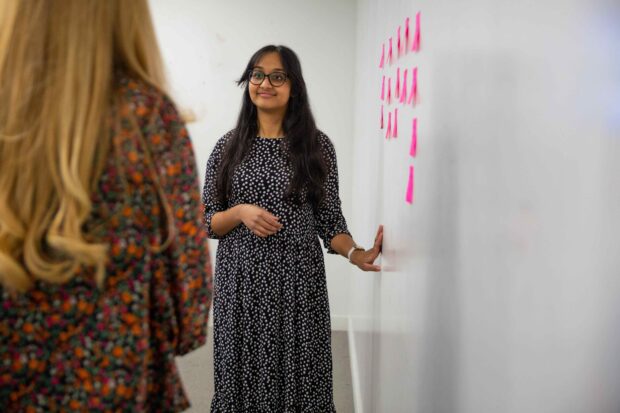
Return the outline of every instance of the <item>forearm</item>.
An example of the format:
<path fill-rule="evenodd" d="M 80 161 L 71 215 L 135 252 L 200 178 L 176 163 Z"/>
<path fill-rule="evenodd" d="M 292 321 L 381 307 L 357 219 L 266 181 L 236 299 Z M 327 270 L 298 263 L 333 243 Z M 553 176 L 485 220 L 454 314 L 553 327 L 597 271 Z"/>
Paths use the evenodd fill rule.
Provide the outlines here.
<path fill-rule="evenodd" d="M 330 244 L 333 250 L 334 250 L 343 257 L 347 257 L 347 255 L 350 250 L 355 244 L 355 243 L 350 235 L 342 233 L 343 234 L 338 234 L 332 238 Z"/>
<path fill-rule="evenodd" d="M 211 227 L 215 234 L 222 237 L 242 223 L 241 216 L 240 212 L 244 205 L 237 205 L 232 207 L 225 211 L 219 212 L 213 215 L 211 222 Z"/>

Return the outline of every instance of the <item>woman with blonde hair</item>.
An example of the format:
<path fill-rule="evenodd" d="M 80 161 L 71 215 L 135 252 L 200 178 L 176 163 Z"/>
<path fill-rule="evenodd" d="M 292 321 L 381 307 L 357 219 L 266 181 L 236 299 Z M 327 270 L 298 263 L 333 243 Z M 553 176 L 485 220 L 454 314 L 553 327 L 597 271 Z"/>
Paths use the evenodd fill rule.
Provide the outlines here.
<path fill-rule="evenodd" d="M 211 269 L 201 211 L 194 155 L 189 136 L 170 98 L 163 93 L 162 66 L 146 0 L 9 0 L 0 2 L 0 248 L 0 411 L 71 411 L 183 411 L 188 405 L 174 359 L 205 343 L 207 318 L 211 299 Z"/>

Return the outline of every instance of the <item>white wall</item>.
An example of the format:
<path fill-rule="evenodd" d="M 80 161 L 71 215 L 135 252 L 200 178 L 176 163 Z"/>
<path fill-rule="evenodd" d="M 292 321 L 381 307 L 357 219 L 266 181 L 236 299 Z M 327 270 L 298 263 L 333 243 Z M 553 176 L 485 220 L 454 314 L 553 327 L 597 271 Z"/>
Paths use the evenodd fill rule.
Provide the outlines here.
<path fill-rule="evenodd" d="M 171 92 L 181 108 L 193 111 L 198 120 L 188 125 L 197 154 L 199 167 L 202 172 L 212 148 L 219 137 L 234 127 L 241 101 L 242 90 L 235 85 L 252 54 L 266 44 L 283 44 L 292 48 L 301 60 L 312 106 L 319 128 L 329 135 L 336 147 L 340 173 L 341 196 L 345 217 L 350 217 L 352 212 L 351 185 L 353 110 L 352 100 L 354 77 L 353 66 L 355 50 L 356 4 L 354 0 L 313 0 L 267 0 L 259 2 L 243 0 L 229 1 L 199 0 L 150 0 L 151 10 L 168 72 Z M 348 291 L 351 265 L 342 257 L 327 256 L 326 261 L 331 310 L 335 328 L 344 329 L 348 306 Z M 213 258 L 217 242 L 211 240 Z M 370 240 L 358 238 L 360 243 Z"/>
<path fill-rule="evenodd" d="M 620 168 L 619 55 L 618 2 L 589 0 L 544 1 L 360 0 L 358 6 L 354 181 L 353 204 L 368 206 L 354 210 L 353 230 L 363 238 L 371 237 L 376 223 L 386 224 L 382 274 L 354 273 L 351 304 L 358 412 L 560 413 L 581 412 L 611 413 L 620 411 L 620 365 L 617 353 L 620 346 Z M 419 55 L 409 55 L 384 72 L 393 74 L 397 65 L 419 65 L 421 104 L 414 109 L 402 109 L 401 138 L 387 142 L 378 129 L 380 77 L 379 62 L 381 43 L 395 34 L 398 25 L 422 10 L 422 49 Z M 419 116 L 419 155 L 413 160 L 408 157 L 410 118 Z M 410 206 L 404 203 L 407 165 L 416 167 L 416 202 Z"/>

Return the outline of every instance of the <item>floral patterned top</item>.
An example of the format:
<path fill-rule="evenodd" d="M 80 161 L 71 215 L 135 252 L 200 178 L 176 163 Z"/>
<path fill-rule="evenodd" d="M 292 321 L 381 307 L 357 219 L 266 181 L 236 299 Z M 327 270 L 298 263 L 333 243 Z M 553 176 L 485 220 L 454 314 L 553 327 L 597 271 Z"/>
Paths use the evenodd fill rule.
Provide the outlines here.
<path fill-rule="evenodd" d="M 104 288 L 98 289 L 90 270 L 83 270 L 69 283 L 61 285 L 39 283 L 28 293 L 15 296 L 0 288 L 0 412 L 177 412 L 189 407 L 175 362 L 175 356 L 184 354 L 204 344 L 212 287 L 211 264 L 207 247 L 194 154 L 187 131 L 172 102 L 158 90 L 142 82 L 122 76 L 119 84 L 121 95 L 129 104 L 119 111 L 121 123 L 111 128 L 112 149 L 99 183 L 99 190 L 92 196 L 94 211 L 89 224 L 111 247 Z M 174 222 L 166 223 L 162 196 L 170 207 Z M 174 236 L 168 248 L 158 248 L 170 233 Z"/>

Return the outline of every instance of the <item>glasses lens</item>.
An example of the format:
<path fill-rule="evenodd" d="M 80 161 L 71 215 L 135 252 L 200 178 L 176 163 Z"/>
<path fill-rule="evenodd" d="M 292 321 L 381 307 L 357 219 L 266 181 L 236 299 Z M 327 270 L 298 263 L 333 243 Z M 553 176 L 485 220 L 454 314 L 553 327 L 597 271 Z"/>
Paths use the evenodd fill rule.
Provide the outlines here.
<path fill-rule="evenodd" d="M 280 86 L 285 83 L 286 79 L 286 74 L 281 72 L 274 72 L 269 75 L 270 79 L 270 83 L 271 82 L 273 86 Z"/>
<path fill-rule="evenodd" d="M 260 85 L 263 81 L 265 77 L 264 73 L 259 71 L 253 70 L 250 74 L 250 82 L 254 84 Z"/>

